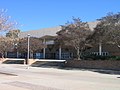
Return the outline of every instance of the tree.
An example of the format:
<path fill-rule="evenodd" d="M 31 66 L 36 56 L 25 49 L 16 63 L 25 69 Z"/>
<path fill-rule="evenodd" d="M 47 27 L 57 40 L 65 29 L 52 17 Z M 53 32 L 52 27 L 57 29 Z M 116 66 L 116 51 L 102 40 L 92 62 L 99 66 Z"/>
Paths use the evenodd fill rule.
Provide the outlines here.
<path fill-rule="evenodd" d="M 120 50 L 120 25 L 116 25 L 113 31 L 111 31 L 109 35 L 110 35 L 110 38 L 113 43 L 114 41 L 113 45 L 114 43 Z"/>
<path fill-rule="evenodd" d="M 15 39 L 19 37 L 20 30 L 18 29 L 16 30 L 10 30 L 7 34 L 6 32 L 6 37 L 9 37 Z"/>
<path fill-rule="evenodd" d="M 110 42 L 111 40 L 119 49 L 120 47 L 120 13 L 115 14 L 111 13 L 106 16 L 107 17 L 102 18 L 102 22 L 103 20 L 106 24 L 107 30 L 109 30 L 108 36 L 110 37 L 108 38 Z"/>
<path fill-rule="evenodd" d="M 13 45 L 15 48 L 16 49 L 17 49 L 17 45 L 19 41 L 19 36 L 20 30 L 18 29 L 16 30 L 10 30 L 7 34 L 6 32 L 6 37 L 11 38 L 13 41 Z"/>
<path fill-rule="evenodd" d="M 100 20 L 94 29 L 93 34 L 91 36 L 92 44 L 98 44 L 99 46 L 99 55 L 102 55 L 102 44 L 107 42 L 108 29 L 107 31 L 106 27 L 105 22 L 101 21 Z"/>
<path fill-rule="evenodd" d="M 85 47 L 89 44 L 88 43 L 89 38 L 88 38 L 92 33 L 92 32 L 89 27 L 89 26 L 86 22 L 82 22 L 79 18 L 73 18 L 73 22 L 71 23 L 68 22 L 68 23 L 62 26 L 62 30 L 56 34 L 58 34 L 58 40 L 59 44 L 63 45 L 70 46 L 74 47 L 77 52 L 77 57 L 79 61 L 82 54 L 82 52 L 87 48 Z"/>
<path fill-rule="evenodd" d="M 0 37 L 0 52 L 2 57 L 6 56 L 6 52 L 14 50 L 13 49 L 13 40 L 9 38 L 5 37 Z"/>
<path fill-rule="evenodd" d="M 10 16 L 7 16 L 6 14 L 6 10 L 2 9 L 1 11 L 0 9 L 0 32 L 4 31 L 8 31 L 14 29 L 17 24 L 16 22 L 10 21 Z"/>
<path fill-rule="evenodd" d="M 5 32 L 11 30 L 15 28 L 17 24 L 16 22 L 10 20 L 11 17 L 7 15 L 6 16 L 6 11 L 7 10 L 4 9 L 0 10 L 0 31 L 1 35 L 3 34 L 7 33 Z M 13 45 L 13 40 L 10 39 L 12 38 L 3 37 L 1 36 L 0 38 L 0 53 L 2 54 L 2 58 L 4 56 L 5 52 L 6 52 L 12 49 Z"/>
<path fill-rule="evenodd" d="M 47 47 L 41 42 L 43 41 L 38 38 L 32 37 L 30 37 L 30 52 L 33 53 L 39 51 L 45 47 Z M 27 38 L 23 38 L 19 40 L 18 47 L 18 51 L 23 53 L 27 53 L 28 46 L 26 45 L 28 45 Z"/>
<path fill-rule="evenodd" d="M 99 23 L 98 24 L 94 30 L 94 32 L 93 36 L 94 40 L 97 40 L 95 41 L 99 42 L 99 53 L 102 53 L 100 51 L 102 50 L 100 50 L 102 46 L 102 43 L 111 43 L 117 45 L 118 48 L 120 48 L 120 13 L 115 14 L 111 13 L 110 13 L 108 14 L 106 15 L 108 16 L 102 17 L 103 18 L 99 19 Z"/>

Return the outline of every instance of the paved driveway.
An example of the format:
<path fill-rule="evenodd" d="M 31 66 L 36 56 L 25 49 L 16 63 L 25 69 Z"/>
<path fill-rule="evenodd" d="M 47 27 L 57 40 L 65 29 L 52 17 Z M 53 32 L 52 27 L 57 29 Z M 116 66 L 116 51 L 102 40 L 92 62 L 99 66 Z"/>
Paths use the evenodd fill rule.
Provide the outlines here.
<path fill-rule="evenodd" d="M 0 64 L 0 90 L 120 90 L 120 75 L 103 74 L 95 72 L 84 70 L 66 70 L 54 68 L 43 68 L 31 67 L 28 69 L 27 70 L 27 66 L 23 65 L 16 65 L 4 64 Z"/>

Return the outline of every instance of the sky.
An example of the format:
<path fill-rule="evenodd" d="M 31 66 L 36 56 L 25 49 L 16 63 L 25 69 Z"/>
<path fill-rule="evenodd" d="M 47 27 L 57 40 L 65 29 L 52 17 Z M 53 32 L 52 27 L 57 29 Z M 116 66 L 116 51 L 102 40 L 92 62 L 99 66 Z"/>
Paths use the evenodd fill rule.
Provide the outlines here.
<path fill-rule="evenodd" d="M 82 21 L 87 22 L 95 21 L 100 18 L 107 15 L 107 13 L 111 12 L 115 13 L 120 12 L 120 0 L 0 0 L 0 9 L 7 9 L 7 15 L 10 15 L 12 18 L 12 20 L 18 21 L 19 25 L 18 29 L 22 30 L 20 31 L 36 30 L 44 28 L 57 27 L 55 26 L 63 25 L 68 21 L 72 21 L 72 17 L 76 17 L 77 18 L 79 17 Z"/>

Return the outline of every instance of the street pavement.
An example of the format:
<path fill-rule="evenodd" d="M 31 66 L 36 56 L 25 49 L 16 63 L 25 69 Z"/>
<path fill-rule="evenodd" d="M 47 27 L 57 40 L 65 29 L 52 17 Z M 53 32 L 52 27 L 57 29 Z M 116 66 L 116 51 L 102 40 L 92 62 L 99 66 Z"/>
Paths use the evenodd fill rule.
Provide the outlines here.
<path fill-rule="evenodd" d="M 84 70 L 68 69 L 70 70 L 64 69 L 59 69 L 51 67 L 47 68 L 35 67 L 29 67 L 25 65 L 13 64 L 0 64 L 0 90 L 120 90 L 120 74 L 116 75 L 117 74 L 104 74 L 96 72 L 94 72 L 90 70 Z"/>

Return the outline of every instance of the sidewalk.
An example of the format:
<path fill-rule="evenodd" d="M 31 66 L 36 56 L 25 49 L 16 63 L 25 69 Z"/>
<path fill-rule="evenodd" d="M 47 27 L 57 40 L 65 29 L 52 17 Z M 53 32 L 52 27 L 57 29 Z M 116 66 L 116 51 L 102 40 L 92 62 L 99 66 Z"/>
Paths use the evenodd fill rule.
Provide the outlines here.
<path fill-rule="evenodd" d="M 120 90 L 120 75 L 103 74 L 91 71 L 83 70 L 66 70 L 54 68 L 50 67 L 52 68 L 31 67 L 28 69 L 25 68 L 28 66 L 24 65 L 17 65 L 5 64 L 1 64 L 0 67 L 0 73 L 1 71 L 0 78 L 0 90 L 97 90 Z M 14 74 L 16 75 L 11 75 Z"/>

